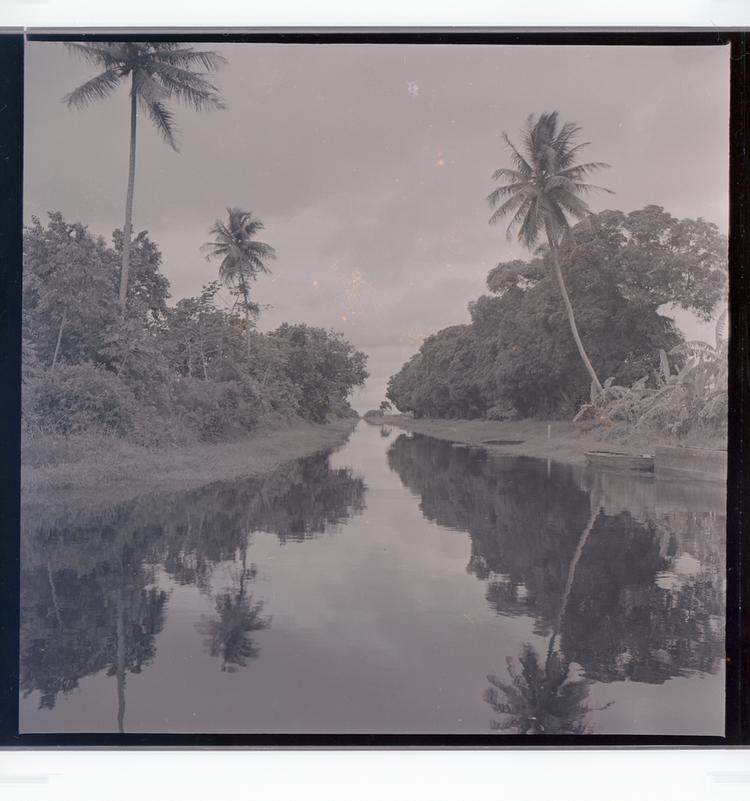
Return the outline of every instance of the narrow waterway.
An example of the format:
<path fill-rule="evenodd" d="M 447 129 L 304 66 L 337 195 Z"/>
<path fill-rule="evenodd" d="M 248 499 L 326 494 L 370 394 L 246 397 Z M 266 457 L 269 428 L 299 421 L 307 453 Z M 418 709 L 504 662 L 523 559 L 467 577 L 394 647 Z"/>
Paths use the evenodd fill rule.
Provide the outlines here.
<path fill-rule="evenodd" d="M 22 554 L 21 731 L 27 732 L 372 733 L 578 733 L 721 735 L 724 727 L 725 499 L 720 487 L 657 482 L 653 477 L 606 473 L 529 458 L 504 456 L 361 422 L 341 449 L 301 459 L 261 479 L 216 484 L 173 495 L 156 494 L 92 512 L 76 505 L 28 503 L 23 510 Z"/>

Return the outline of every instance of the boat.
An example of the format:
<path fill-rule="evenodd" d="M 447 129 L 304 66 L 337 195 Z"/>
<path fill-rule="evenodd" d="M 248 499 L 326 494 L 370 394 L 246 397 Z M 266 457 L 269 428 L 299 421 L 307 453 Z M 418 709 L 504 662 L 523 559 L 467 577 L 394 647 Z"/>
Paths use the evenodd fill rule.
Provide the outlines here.
<path fill-rule="evenodd" d="M 636 454 L 620 452 L 606 451 L 591 451 L 583 453 L 590 465 L 599 468 L 619 470 L 628 470 L 653 471 L 654 467 L 654 459 L 653 455 L 645 454 Z"/>

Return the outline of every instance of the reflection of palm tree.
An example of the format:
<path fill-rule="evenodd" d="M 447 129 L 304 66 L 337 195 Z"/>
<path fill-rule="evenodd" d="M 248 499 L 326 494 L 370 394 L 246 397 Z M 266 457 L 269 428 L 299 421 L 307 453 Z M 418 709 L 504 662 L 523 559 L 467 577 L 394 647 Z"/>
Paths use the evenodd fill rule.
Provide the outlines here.
<path fill-rule="evenodd" d="M 263 602 L 253 603 L 252 597 L 246 597 L 245 581 L 255 578 L 255 567 L 247 568 L 246 562 L 247 540 L 246 537 L 241 547 L 241 555 L 242 565 L 239 578 L 239 588 L 237 593 L 226 592 L 217 597 L 215 604 L 218 617 L 201 621 L 197 626 L 206 636 L 205 644 L 211 656 L 222 658 L 222 672 L 236 672 L 238 667 L 246 665 L 248 660 L 257 657 L 258 651 L 250 635 L 254 631 L 267 628 L 270 621 L 261 617 Z"/>
<path fill-rule="evenodd" d="M 508 657 L 507 661 L 511 682 L 504 682 L 494 675 L 489 675 L 488 679 L 493 686 L 487 689 L 484 697 L 497 713 L 505 716 L 505 720 L 492 722 L 492 727 L 501 730 L 513 730 L 523 734 L 578 734 L 586 732 L 585 717 L 589 710 L 585 703 L 588 693 L 588 683 L 584 680 L 569 681 L 569 665 L 554 651 L 548 654 L 544 668 L 540 663 L 540 656 L 530 643 L 524 643 L 519 658 L 521 672 L 514 670 L 512 657 Z"/>
<path fill-rule="evenodd" d="M 492 722 L 493 728 L 504 730 L 512 729 L 522 734 L 580 734 L 586 731 L 585 717 L 591 709 L 585 704 L 588 694 L 588 683 L 584 679 L 569 681 L 570 664 L 561 653 L 555 651 L 555 642 L 563 621 L 578 565 L 584 548 L 601 510 L 601 505 L 597 503 L 582 533 L 571 561 L 558 615 L 550 638 L 544 668 L 540 663 L 540 656 L 530 643 L 524 643 L 519 658 L 521 672 L 514 670 L 512 658 L 508 657 L 507 662 L 511 683 L 504 682 L 493 674 L 488 675 L 488 680 L 493 686 L 487 689 L 484 696 L 496 713 L 506 716 L 505 720 Z"/>

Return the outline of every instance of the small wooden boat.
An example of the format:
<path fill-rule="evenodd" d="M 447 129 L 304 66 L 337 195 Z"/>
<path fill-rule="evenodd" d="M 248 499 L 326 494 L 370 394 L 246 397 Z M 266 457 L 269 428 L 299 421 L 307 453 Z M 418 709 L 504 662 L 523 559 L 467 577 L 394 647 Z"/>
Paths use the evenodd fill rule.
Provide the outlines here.
<path fill-rule="evenodd" d="M 654 456 L 647 454 L 633 454 L 621 452 L 601 451 L 590 451 L 584 453 L 588 463 L 595 467 L 600 468 L 618 470 L 628 470 L 653 471 L 654 467 Z"/>

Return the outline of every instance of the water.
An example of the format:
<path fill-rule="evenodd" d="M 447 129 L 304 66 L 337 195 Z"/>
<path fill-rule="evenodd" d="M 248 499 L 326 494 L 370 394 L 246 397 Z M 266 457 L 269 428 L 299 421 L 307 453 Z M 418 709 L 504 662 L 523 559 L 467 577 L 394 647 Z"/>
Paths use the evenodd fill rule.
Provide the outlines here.
<path fill-rule="evenodd" d="M 601 473 L 531 458 L 503 456 L 361 422 L 340 450 L 299 460 L 262 479 L 210 485 L 196 491 L 143 497 L 124 503 L 31 503 L 24 507 L 22 553 L 21 731 L 29 732 L 426 733 L 555 732 L 723 735 L 724 700 L 725 526 L 723 490 L 708 484 L 667 484 L 648 477 Z M 508 669 L 520 676 L 515 689 Z"/>

